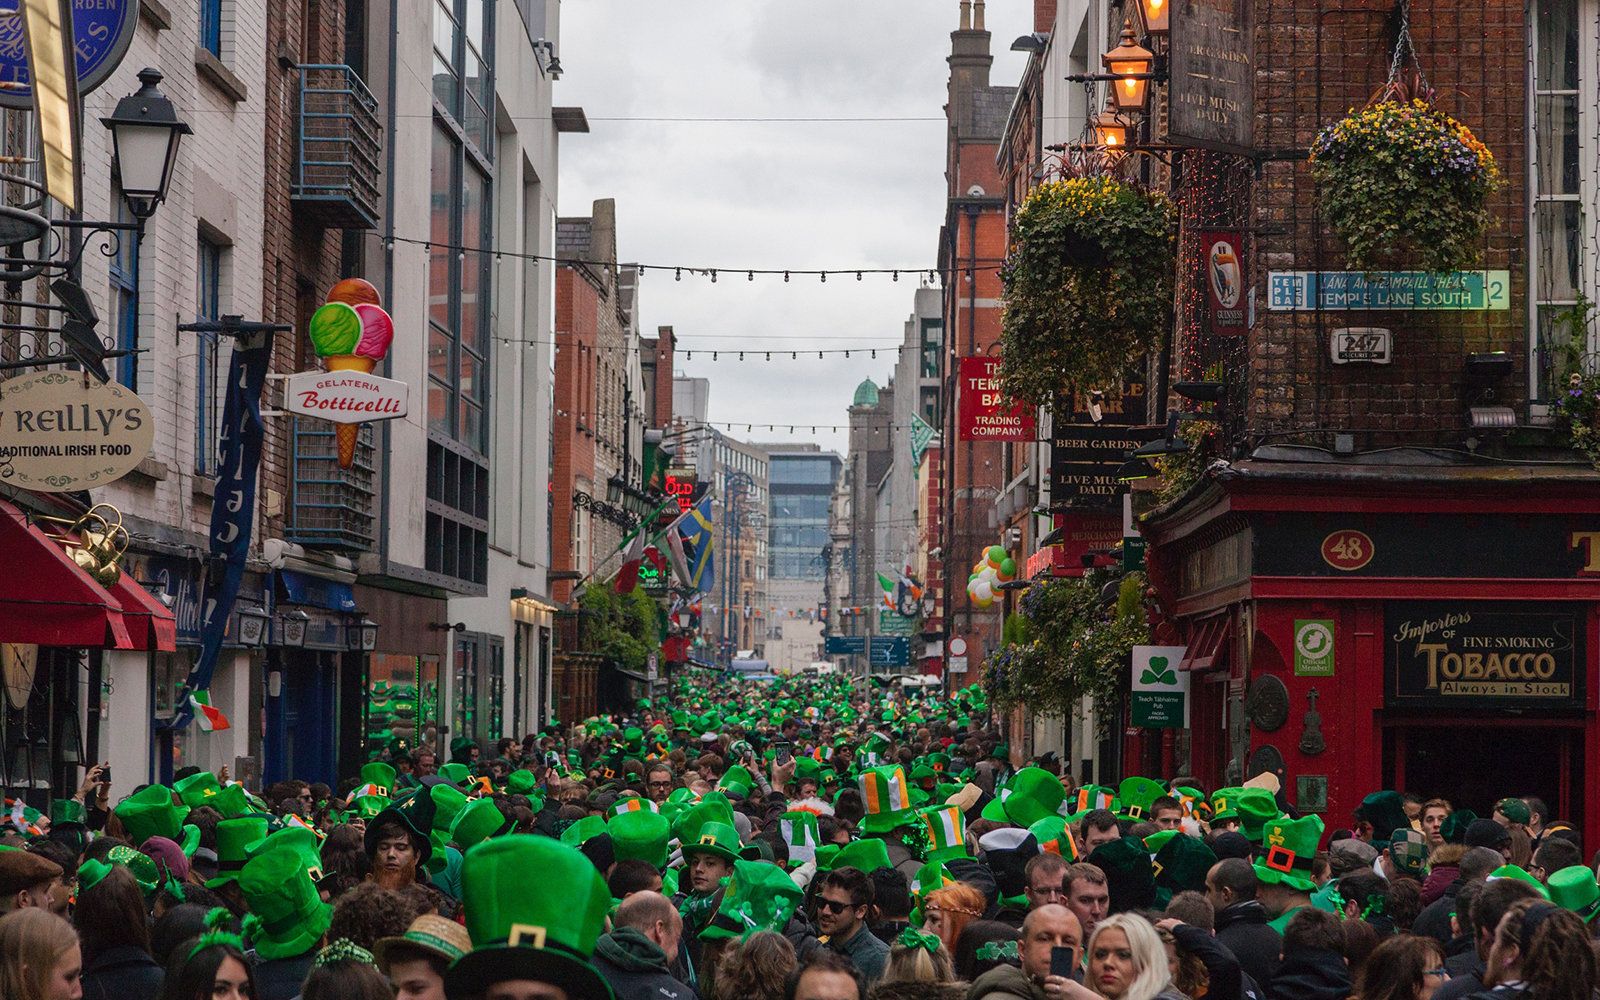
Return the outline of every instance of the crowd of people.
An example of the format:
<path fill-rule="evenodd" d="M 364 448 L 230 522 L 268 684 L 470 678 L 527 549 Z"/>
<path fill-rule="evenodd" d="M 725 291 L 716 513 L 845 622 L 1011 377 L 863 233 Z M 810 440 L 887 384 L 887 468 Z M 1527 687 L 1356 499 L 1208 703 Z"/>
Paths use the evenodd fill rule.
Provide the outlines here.
<path fill-rule="evenodd" d="M 432 748 L 393 743 L 338 788 L 287 780 L 261 791 L 193 767 L 115 800 L 103 767 L 90 768 L 80 792 L 43 812 L 12 802 L 0 843 L 0 998 L 7 1000 L 445 1000 L 1462 1000 L 1595 1000 L 1600 887 L 1575 830 L 1536 798 L 1503 797 L 1487 816 L 1395 791 L 1374 791 L 1340 829 L 1291 808 L 1272 773 L 1214 790 L 1184 776 L 1079 786 L 1051 755 L 1023 763 L 998 736 L 979 688 L 938 695 L 858 689 L 836 677 L 751 686 L 713 678 L 675 680 L 671 698 L 484 748 L 458 738 L 442 763 Z"/>

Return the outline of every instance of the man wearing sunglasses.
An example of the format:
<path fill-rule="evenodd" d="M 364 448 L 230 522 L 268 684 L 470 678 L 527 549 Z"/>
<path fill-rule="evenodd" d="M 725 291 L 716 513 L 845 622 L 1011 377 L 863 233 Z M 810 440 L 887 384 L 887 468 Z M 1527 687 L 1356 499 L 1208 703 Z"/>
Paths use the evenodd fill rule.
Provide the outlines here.
<path fill-rule="evenodd" d="M 872 934 L 866 923 L 866 916 L 874 901 L 874 888 L 871 879 L 857 868 L 844 867 L 833 870 L 826 877 L 815 901 L 817 926 L 825 936 L 828 947 L 842 954 L 852 962 L 869 985 L 882 978 L 889 955 L 889 946 Z"/>

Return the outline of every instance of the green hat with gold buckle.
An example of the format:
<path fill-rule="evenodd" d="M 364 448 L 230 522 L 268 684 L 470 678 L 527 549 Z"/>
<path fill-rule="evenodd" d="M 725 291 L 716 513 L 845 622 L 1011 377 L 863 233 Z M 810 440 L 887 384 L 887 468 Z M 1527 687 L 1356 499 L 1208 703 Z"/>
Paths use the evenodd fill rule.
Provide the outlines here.
<path fill-rule="evenodd" d="M 1167 794 L 1165 787 L 1159 782 L 1143 777 L 1131 777 L 1122 781 L 1118 790 L 1118 797 L 1121 803 L 1123 815 L 1136 821 L 1148 819 L 1151 808 L 1156 799 Z"/>
<path fill-rule="evenodd" d="M 285 850 L 293 853 L 314 882 L 320 881 L 322 877 L 322 861 L 320 855 L 320 841 L 315 832 L 304 827 L 287 826 L 268 834 L 246 848 L 249 858 L 254 859 L 269 851 Z"/>
<path fill-rule="evenodd" d="M 1267 884 L 1282 884 L 1304 892 L 1314 891 L 1317 887 L 1312 878 L 1314 858 L 1325 827 L 1323 819 L 1315 814 L 1295 819 L 1281 818 L 1265 823 L 1261 844 L 1265 852 L 1258 855 L 1253 867 L 1260 881 Z"/>
<path fill-rule="evenodd" d="M 703 824 L 694 840 L 682 842 L 681 852 L 686 861 L 694 854 L 700 853 L 713 855 L 732 863 L 739 860 L 738 851 L 741 845 L 739 836 L 735 828 L 730 824 L 713 821 Z"/>
<path fill-rule="evenodd" d="M 326 932 L 332 918 L 332 906 L 322 901 L 317 888 L 297 852 L 290 850 L 267 850 L 248 861 L 239 877 L 239 887 L 251 912 L 260 921 L 252 925 L 250 939 L 256 953 L 263 960 L 300 956 L 314 948 Z"/>
<path fill-rule="evenodd" d="M 461 872 L 466 925 L 475 948 L 450 966 L 445 975 L 446 992 L 453 997 L 481 997 L 494 983 L 523 980 L 560 986 L 571 1000 L 612 1000 L 612 990 L 589 961 L 613 901 L 605 883 L 589 859 L 577 850 L 546 837 L 516 834 L 484 842 L 466 853 Z M 546 891 L 528 892 L 525 884 L 529 872 L 537 872 Z"/>

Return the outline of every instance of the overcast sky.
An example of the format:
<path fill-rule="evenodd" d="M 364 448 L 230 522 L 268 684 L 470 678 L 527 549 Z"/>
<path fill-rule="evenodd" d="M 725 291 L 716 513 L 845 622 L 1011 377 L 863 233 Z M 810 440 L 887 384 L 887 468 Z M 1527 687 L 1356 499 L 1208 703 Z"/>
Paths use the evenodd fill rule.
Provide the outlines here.
<path fill-rule="evenodd" d="M 844 433 L 809 429 L 812 424 L 842 424 L 855 387 L 865 377 L 886 383 L 903 330 L 917 282 L 910 275 L 819 279 L 746 278 L 737 268 L 932 267 L 943 210 L 944 105 L 950 32 L 958 25 L 959 0 L 565 0 L 559 52 L 564 72 L 554 103 L 584 107 L 592 134 L 563 136 L 559 184 L 560 214 L 587 215 L 594 198 L 616 198 L 621 260 L 724 268 L 713 285 L 707 277 L 648 272 L 641 287 L 642 329 L 672 324 L 679 338 L 678 373 L 711 378 L 711 421 L 805 425 L 796 432 L 736 429 L 733 436 L 755 440 L 812 440 L 843 452 Z M 996 58 L 993 83 L 1015 85 L 1024 61 L 1009 44 L 1031 28 L 1031 0 L 990 0 L 988 22 Z M 881 348 L 875 361 L 866 354 L 765 362 L 751 352 L 739 363 L 736 351 L 807 349 Z M 711 122 L 606 120 L 621 118 L 864 118 L 940 119 L 880 122 Z"/>

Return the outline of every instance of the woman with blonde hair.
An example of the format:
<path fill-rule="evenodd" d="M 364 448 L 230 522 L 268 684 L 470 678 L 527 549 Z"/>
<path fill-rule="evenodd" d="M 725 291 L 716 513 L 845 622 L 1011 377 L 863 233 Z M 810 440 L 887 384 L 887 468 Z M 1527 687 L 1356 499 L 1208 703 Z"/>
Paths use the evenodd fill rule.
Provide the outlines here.
<path fill-rule="evenodd" d="M 42 908 L 28 907 L 13 912 L 0 919 L 0 996 L 10 1000 L 78 1000 L 82 995 L 81 981 L 82 959 L 77 933 L 66 920 Z"/>
<path fill-rule="evenodd" d="M 924 984 L 956 982 L 951 954 L 937 935 L 908 926 L 893 942 L 882 983 L 919 983 Z"/>
<path fill-rule="evenodd" d="M 1090 938 L 1087 950 L 1088 968 L 1084 985 L 1110 1000 L 1183 1000 L 1183 995 L 1173 986 L 1167 951 L 1155 928 L 1143 918 L 1131 913 L 1120 913 L 1099 922 Z"/>
<path fill-rule="evenodd" d="M 923 930 L 937 936 L 948 953 L 953 954 L 962 931 L 968 924 L 982 916 L 985 903 L 983 895 L 975 888 L 964 883 L 957 883 L 928 893 L 923 902 Z"/>

